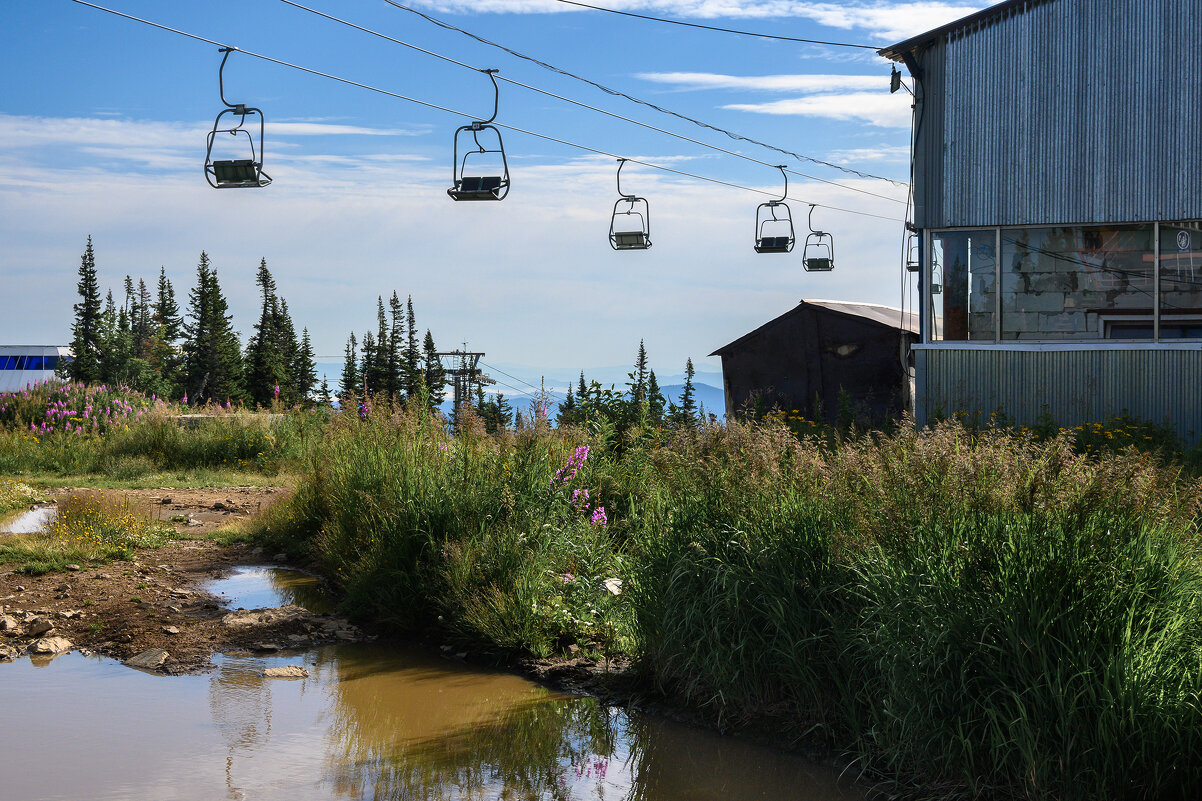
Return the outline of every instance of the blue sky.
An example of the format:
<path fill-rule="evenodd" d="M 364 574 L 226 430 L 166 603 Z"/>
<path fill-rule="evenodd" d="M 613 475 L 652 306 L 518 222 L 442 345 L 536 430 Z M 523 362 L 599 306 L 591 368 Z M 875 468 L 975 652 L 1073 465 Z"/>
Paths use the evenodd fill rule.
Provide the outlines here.
<path fill-rule="evenodd" d="M 653 248 L 640 252 L 613 252 L 606 239 L 615 193 L 615 158 L 505 130 L 513 190 L 502 203 L 453 203 L 449 198 L 452 134 L 468 119 L 235 53 L 226 68 L 227 98 L 263 109 L 268 124 L 265 165 L 275 184 L 260 190 L 212 190 L 202 178 L 205 135 L 219 109 L 217 48 L 63 0 L 8 0 L 0 6 L 4 40 L 0 122 L 0 343 L 67 342 L 80 252 L 91 234 L 102 284 L 119 292 L 124 275 L 154 279 L 163 265 L 183 300 L 191 287 L 200 250 L 210 253 L 244 339 L 256 318 L 255 268 L 265 256 L 298 326 L 308 326 L 320 356 L 338 357 L 349 332 L 374 327 L 376 295 L 412 295 L 421 329 L 430 328 L 442 349 L 466 343 L 493 362 L 534 374 L 629 363 L 641 338 L 661 374 L 678 373 L 689 355 L 704 369 L 718 369 L 706 354 L 787 310 L 802 297 L 898 304 L 904 190 L 738 141 L 619 98 L 443 28 L 380 0 L 310 0 L 308 6 L 500 75 L 737 153 L 842 185 L 789 175 L 792 213 L 803 234 L 808 203 L 818 203 L 814 224 L 836 236 L 836 270 L 828 274 L 803 273 L 800 248 L 789 255 L 759 255 L 752 250 L 756 206 L 768 197 L 629 163 L 622 173 L 624 188 L 650 201 Z M 460 28 L 641 99 L 801 155 L 904 181 L 908 173 L 909 99 L 888 93 L 889 65 L 871 51 L 747 37 L 638 20 L 548 0 L 432 0 L 406 4 Z M 277 0 L 109 0 L 102 5 L 228 44 L 479 117 L 491 113 L 493 86 L 484 75 L 335 23 Z M 595 0 L 608 8 L 778 35 L 884 46 L 980 9 L 986 2 L 802 2 L 786 0 Z M 497 121 L 573 143 L 765 192 L 781 192 L 780 173 L 772 169 L 502 82 Z"/>

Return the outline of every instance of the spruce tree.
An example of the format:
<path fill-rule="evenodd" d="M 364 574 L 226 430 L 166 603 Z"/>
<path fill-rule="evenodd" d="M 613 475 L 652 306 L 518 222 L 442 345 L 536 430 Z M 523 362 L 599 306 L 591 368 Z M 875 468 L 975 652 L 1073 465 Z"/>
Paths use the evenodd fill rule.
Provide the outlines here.
<path fill-rule="evenodd" d="M 664 397 L 660 389 L 654 370 L 650 370 L 647 385 L 647 397 L 648 419 L 652 424 L 657 425 L 661 423 L 663 419 L 666 402 Z"/>
<path fill-rule="evenodd" d="M 423 375 L 422 358 L 422 350 L 419 346 L 412 298 L 410 294 L 407 300 L 407 316 L 408 320 L 406 344 L 403 355 L 401 372 L 404 383 L 404 390 L 407 397 L 418 397 L 421 392 Z"/>
<path fill-rule="evenodd" d="M 394 289 L 389 302 L 389 309 L 391 320 L 391 328 L 389 335 L 387 357 L 387 391 L 396 401 L 408 400 L 403 396 L 404 392 L 404 382 L 401 375 L 402 351 L 406 337 L 405 333 L 407 324 L 405 312 L 398 295 Z"/>
<path fill-rule="evenodd" d="M 578 423 L 577 416 L 578 411 L 573 387 L 569 386 L 564 401 L 560 403 L 557 412 L 556 422 L 557 426 L 562 427 L 570 425 L 574 425 Z"/>
<path fill-rule="evenodd" d="M 377 357 L 377 348 L 374 335 L 371 331 L 365 332 L 361 341 L 362 351 L 359 374 L 361 380 L 360 393 L 365 398 L 374 394 L 377 390 L 375 365 Z"/>
<path fill-rule="evenodd" d="M 71 347 L 74 359 L 62 363 L 61 371 L 71 380 L 92 383 L 100 381 L 100 346 L 101 302 L 97 279 L 92 241 L 89 235 L 85 250 L 81 258 L 77 288 L 81 300 L 73 306 L 75 317 L 72 327 Z"/>
<path fill-rule="evenodd" d="M 352 331 L 345 347 L 344 363 L 340 377 L 339 394 L 339 401 L 345 405 L 351 397 L 359 393 L 359 376 L 357 364 L 357 339 Z"/>
<path fill-rule="evenodd" d="M 317 379 L 317 373 L 314 352 L 307 327 L 303 329 L 302 338 L 292 370 L 294 385 L 293 389 L 296 402 L 307 405 L 311 402 L 311 395 Z M 326 392 L 328 396 L 328 386 Z"/>
<path fill-rule="evenodd" d="M 211 266 L 206 253 L 202 252 L 197 271 L 197 285 L 190 294 L 187 333 L 188 339 L 185 346 L 185 391 L 191 403 L 222 402 L 241 402 L 245 397 L 241 351 L 237 334 L 232 327 L 232 318 L 228 313 L 228 305 L 221 290 L 216 270 Z"/>
<path fill-rule="evenodd" d="M 691 357 L 686 361 L 685 381 L 681 396 L 680 417 L 680 422 L 690 424 L 696 421 L 697 410 L 693 380 L 695 372 Z"/>
<path fill-rule="evenodd" d="M 446 374 L 441 361 L 437 354 L 437 350 L 431 332 L 427 330 L 424 340 L 424 365 L 423 380 L 428 397 L 427 401 L 431 411 L 438 411 L 441 405 L 446 384 Z"/>
<path fill-rule="evenodd" d="M 165 276 L 165 268 L 161 267 L 152 317 L 156 330 L 153 348 L 148 360 L 159 376 L 159 389 L 154 391 L 161 396 L 173 398 L 181 396 L 183 359 L 179 342 L 184 336 L 184 326 L 172 284 Z"/>
<path fill-rule="evenodd" d="M 275 345 L 282 367 L 279 383 L 281 400 L 288 405 L 298 403 L 301 399 L 296 397 L 294 389 L 297 383 L 295 368 L 298 362 L 301 345 L 296 336 L 295 329 L 286 300 L 280 296 L 277 304 L 275 326 L 276 343 Z"/>
<path fill-rule="evenodd" d="M 280 314 L 279 300 L 276 295 L 276 285 L 263 257 L 257 272 L 256 283 L 261 289 L 262 297 L 260 319 L 254 326 L 255 332 L 248 342 L 245 355 L 246 367 L 246 386 L 251 402 L 260 406 L 270 406 L 275 398 L 275 390 L 281 380 L 287 381 L 283 355 L 279 351 L 280 333 L 278 329 Z"/>

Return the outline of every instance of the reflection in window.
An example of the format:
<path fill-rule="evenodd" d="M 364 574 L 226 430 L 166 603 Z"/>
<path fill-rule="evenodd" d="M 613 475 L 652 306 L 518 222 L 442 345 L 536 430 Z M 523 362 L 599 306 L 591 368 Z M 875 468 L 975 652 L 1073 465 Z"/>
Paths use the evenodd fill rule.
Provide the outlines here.
<path fill-rule="evenodd" d="M 1199 331 L 1202 318 L 1202 237 L 1201 224 L 1174 226 L 1162 225 L 1160 231 L 1160 306 L 1161 318 L 1160 333 L 1161 339 L 1194 339 L 1202 336 Z"/>
<path fill-rule="evenodd" d="M 930 271 L 931 313 L 930 328 L 932 341 L 993 341 L 995 337 L 995 301 L 996 229 L 938 232 L 932 237 L 932 262 Z"/>
<path fill-rule="evenodd" d="M 1147 323 L 1153 313 L 1153 280 L 1151 266 L 1154 256 L 1152 226 L 1146 225 L 1129 226 L 1061 227 L 1002 230 L 1002 340 L 1094 340 L 1102 338 L 1147 339 Z M 1129 316 L 1133 325 L 1123 325 L 1118 317 Z"/>

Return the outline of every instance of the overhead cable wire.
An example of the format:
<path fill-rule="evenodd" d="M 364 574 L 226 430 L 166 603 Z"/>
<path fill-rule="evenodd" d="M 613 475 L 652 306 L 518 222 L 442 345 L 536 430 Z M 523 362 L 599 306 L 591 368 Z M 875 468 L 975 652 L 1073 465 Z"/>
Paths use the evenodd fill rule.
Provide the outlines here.
<path fill-rule="evenodd" d="M 539 392 L 558 397 L 567 397 L 562 393 L 558 392 L 534 385 L 523 379 L 508 373 L 492 365 L 488 365 L 481 361 L 480 364 L 484 367 L 501 374 L 513 380 L 530 387 L 532 392 Z M 512 390 L 517 388 L 510 387 Z"/>
<path fill-rule="evenodd" d="M 803 38 L 798 38 L 733 29 L 658 17 L 596 6 L 574 0 L 556 0 L 560 2 L 566 4 L 614 14 L 646 20 L 719 32 L 776 40 L 803 43 L 874 50 L 880 50 L 879 46 L 854 43 L 836 42 Z"/>
<path fill-rule="evenodd" d="M 790 151 L 707 123 L 638 98 L 567 71 L 484 38 L 393 0 L 385 0 L 388 4 L 421 17 L 438 26 L 461 34 L 489 46 L 500 49 L 518 58 L 528 61 L 548 70 L 586 83 L 606 93 L 652 109 L 659 112 L 725 135 L 734 140 L 743 141 L 805 161 L 823 166 L 866 179 L 886 181 L 898 186 L 906 186 L 905 182 L 857 170 Z"/>
<path fill-rule="evenodd" d="M 235 51 L 251 57 L 377 93 L 462 117 L 478 119 L 478 116 L 427 101 L 415 98 L 251 51 L 236 47 L 83 0 L 68 0 L 74 3 L 85 6 L 188 38 L 220 47 L 230 47 Z M 661 171 L 757 194 L 775 197 L 775 193 L 684 171 L 642 160 L 626 157 L 627 161 Z M 617 159 L 623 157 L 610 152 L 507 124 L 492 122 L 494 126 L 595 154 Z M 896 218 L 819 203 L 813 203 L 797 198 L 785 198 L 810 205 L 856 215 L 898 222 Z"/>
<path fill-rule="evenodd" d="M 495 79 L 553 98 L 663 134 L 750 162 L 776 169 L 777 165 L 657 127 L 631 118 L 506 77 L 496 73 Z M 282 3 L 416 51 L 477 72 L 484 72 L 480 68 L 360 25 L 290 0 L 280 0 Z M 789 169 L 788 172 L 800 177 L 830 185 L 903 205 L 906 201 Z"/>

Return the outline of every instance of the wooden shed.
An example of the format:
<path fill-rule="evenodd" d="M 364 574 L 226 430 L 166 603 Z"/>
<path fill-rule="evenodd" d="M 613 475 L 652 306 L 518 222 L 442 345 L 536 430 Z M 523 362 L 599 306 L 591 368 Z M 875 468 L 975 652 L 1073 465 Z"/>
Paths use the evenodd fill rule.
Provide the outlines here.
<path fill-rule="evenodd" d="M 910 345 L 918 339 L 919 317 L 883 305 L 824 300 L 801 300 L 796 307 L 710 354 L 721 357 L 727 414 L 758 414 L 775 408 L 834 423 L 840 412 L 842 393 L 858 421 L 875 424 L 900 414 L 911 406 Z"/>

